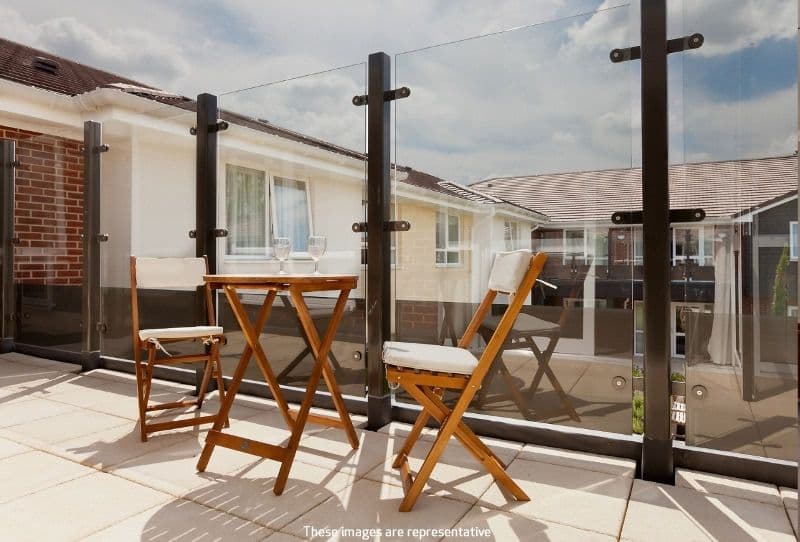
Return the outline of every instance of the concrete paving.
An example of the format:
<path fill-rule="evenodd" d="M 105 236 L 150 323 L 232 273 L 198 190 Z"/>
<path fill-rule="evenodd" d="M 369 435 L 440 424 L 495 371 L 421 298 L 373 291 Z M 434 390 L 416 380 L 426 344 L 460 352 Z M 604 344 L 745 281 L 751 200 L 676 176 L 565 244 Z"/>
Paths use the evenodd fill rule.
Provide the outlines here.
<path fill-rule="evenodd" d="M 284 494 L 278 497 L 271 493 L 279 465 L 218 447 L 205 473 L 196 473 L 195 466 L 208 426 L 153 434 L 147 443 L 139 442 L 133 377 L 103 370 L 77 374 L 77 367 L 15 354 L 0 355 L 0 530 L 3 540 L 178 540 L 266 540 L 275 542 L 305 540 L 504 540 L 796 540 L 797 490 L 690 471 L 679 471 L 675 487 L 636 480 L 633 461 L 491 439 L 485 441 L 508 465 L 508 471 L 532 499 L 528 503 L 511 502 L 454 439 L 448 447 L 412 513 L 397 511 L 403 493 L 400 481 L 390 462 L 409 426 L 396 422 L 375 433 L 358 429 L 362 447 L 352 451 L 340 430 L 308 425 Z M 277 444 L 289 436 L 281 417 L 271 401 L 241 396 L 231 418 L 232 431 Z M 166 401 L 190 394 L 190 388 L 158 381 L 153 392 Z M 408 461 L 416 469 L 435 436 L 427 430 Z M 219 405 L 213 392 L 202 408 L 212 413 Z M 354 422 L 362 425 L 364 419 L 355 415 Z"/>

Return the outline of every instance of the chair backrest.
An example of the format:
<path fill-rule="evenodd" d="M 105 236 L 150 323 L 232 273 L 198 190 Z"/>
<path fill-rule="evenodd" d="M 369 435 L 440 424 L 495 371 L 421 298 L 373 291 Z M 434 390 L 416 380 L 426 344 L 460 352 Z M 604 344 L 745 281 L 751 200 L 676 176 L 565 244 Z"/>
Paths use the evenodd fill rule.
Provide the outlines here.
<path fill-rule="evenodd" d="M 130 261 L 131 293 L 132 325 L 133 339 L 135 356 L 140 355 L 138 350 L 139 316 L 138 289 L 151 289 L 194 290 L 201 286 L 205 285 L 205 293 L 204 297 L 207 325 L 216 325 L 210 287 L 204 282 L 204 275 L 208 274 L 207 258 L 180 258 L 172 257 L 156 258 L 131 256 Z"/>
<path fill-rule="evenodd" d="M 458 347 L 467 348 L 490 309 L 498 292 L 514 294 L 486 347 L 472 376 L 478 383 L 482 380 L 506 339 L 528 295 L 531 291 L 547 260 L 546 253 L 540 252 L 533 256 L 528 249 L 503 253 L 498 253 L 495 257 L 490 275 L 488 291 L 474 315 L 459 343 Z"/>
<path fill-rule="evenodd" d="M 144 289 L 168 289 L 195 288 L 204 284 L 203 278 L 207 271 L 207 263 L 205 258 L 185 258 L 167 257 L 161 258 L 139 257 L 131 256 L 132 272 L 132 281 L 135 281 L 135 286 Z"/>
<path fill-rule="evenodd" d="M 531 252 L 528 248 L 509 252 L 498 252 L 495 256 L 489 278 L 488 288 L 499 293 L 512 294 L 516 293 L 523 280 L 526 273 L 529 269 L 531 262 Z"/>

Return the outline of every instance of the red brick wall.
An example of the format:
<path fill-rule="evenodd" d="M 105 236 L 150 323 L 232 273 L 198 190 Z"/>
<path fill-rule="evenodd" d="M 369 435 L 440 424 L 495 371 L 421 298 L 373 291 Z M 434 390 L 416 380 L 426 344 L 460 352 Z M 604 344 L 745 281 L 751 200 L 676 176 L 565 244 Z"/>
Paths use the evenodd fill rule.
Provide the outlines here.
<path fill-rule="evenodd" d="M 80 149 L 83 142 L 8 127 L 0 126 L 0 137 L 17 141 L 17 158 L 20 164 L 16 171 L 15 208 L 15 232 L 21 242 L 15 247 L 14 274 L 16 281 L 32 284 L 81 285 L 82 243 L 81 239 L 83 216 L 83 157 Z"/>

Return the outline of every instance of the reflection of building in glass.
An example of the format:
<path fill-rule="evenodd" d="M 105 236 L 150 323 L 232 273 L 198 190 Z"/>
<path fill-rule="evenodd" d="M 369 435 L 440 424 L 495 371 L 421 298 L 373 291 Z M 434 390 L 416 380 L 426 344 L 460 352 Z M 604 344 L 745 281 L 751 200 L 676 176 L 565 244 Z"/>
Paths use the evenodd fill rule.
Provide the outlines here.
<path fill-rule="evenodd" d="M 703 208 L 707 218 L 700 223 L 673 224 L 671 248 L 672 282 L 672 356 L 692 363 L 743 366 L 745 375 L 786 368 L 796 360 L 796 337 L 793 329 L 797 310 L 797 156 L 676 165 L 670 167 L 672 208 Z M 571 336 L 582 341 L 592 353 L 624 357 L 644 354 L 644 310 L 642 296 L 643 236 L 641 226 L 615 226 L 610 217 L 616 211 L 641 209 L 641 174 L 639 169 L 612 170 L 491 179 L 474 184 L 475 188 L 522 205 L 533 206 L 551 219 L 533 231 L 533 248 L 564 256 L 549 259 L 545 276 L 554 283 L 568 284 L 579 269 L 593 266 L 594 300 L 584 299 L 584 318 L 594 318 L 595 324 L 584 336 L 576 325 Z M 542 301 L 548 305 L 562 305 L 570 300 L 551 295 Z M 621 334 L 621 329 L 631 329 L 631 335 Z M 593 301 L 596 315 L 587 308 Z"/>

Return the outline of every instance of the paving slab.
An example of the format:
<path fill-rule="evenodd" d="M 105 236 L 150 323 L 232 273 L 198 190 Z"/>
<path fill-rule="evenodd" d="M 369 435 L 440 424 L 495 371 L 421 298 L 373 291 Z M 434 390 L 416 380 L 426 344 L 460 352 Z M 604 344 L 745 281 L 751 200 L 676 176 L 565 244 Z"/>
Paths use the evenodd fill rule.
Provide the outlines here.
<path fill-rule="evenodd" d="M 0 506 L 0 533 L 13 533 L 14 542 L 53 540 L 78 540 L 161 503 L 167 502 L 172 499 L 165 494 L 105 473 L 95 472 L 17 499 Z"/>
<path fill-rule="evenodd" d="M 635 474 L 636 464 L 635 460 L 605 456 L 589 453 L 566 450 L 530 444 L 525 445 L 517 458 L 530 461 L 536 461 L 569 467 L 582 469 L 632 478 Z"/>
<path fill-rule="evenodd" d="M 5 428 L 2 432 L 13 439 L 18 435 L 46 444 L 52 444 L 117 427 L 130 424 L 129 420 L 107 414 L 81 409 L 75 409 L 56 415 Z"/>
<path fill-rule="evenodd" d="M 0 480 L 2 480 L 2 489 L 0 493 L 0 504 L 9 502 L 21 497 L 76 478 L 94 473 L 92 469 L 38 450 L 35 450 L 19 454 L 0 460 Z"/>
<path fill-rule="evenodd" d="M 110 473 L 175 496 L 179 497 L 196 488 L 213 483 L 219 476 L 231 473 L 257 460 L 255 456 L 220 447 L 216 447 L 206 473 L 197 472 L 196 465 L 203 446 L 203 437 L 183 440 L 173 445 L 161 448 L 109 468 Z"/>
<path fill-rule="evenodd" d="M 404 541 L 427 542 L 439 540 L 442 536 L 417 536 L 414 530 L 419 528 L 440 529 L 453 527 L 465 514 L 471 508 L 469 504 L 455 500 L 432 496 L 421 496 L 411 513 L 399 513 L 398 508 L 403 496 L 403 488 L 389 484 L 382 484 L 369 480 L 361 479 L 303 515 L 281 530 L 303 539 L 312 540 L 327 540 L 331 538 L 331 532 L 339 534 L 339 539 L 347 540 L 342 529 L 363 530 L 380 528 L 383 532 L 402 529 L 405 534 L 401 536 L 385 536 L 381 539 Z M 316 536 L 312 528 L 322 530 Z"/>
<path fill-rule="evenodd" d="M 607 542 L 617 541 L 616 537 L 602 534 L 542 520 L 534 520 L 518 515 L 490 508 L 475 506 L 458 523 L 454 528 L 461 530 L 449 536 L 444 536 L 443 541 L 450 542 L 472 541 L 479 542 L 495 541 L 524 542 L 544 541 Z"/>
<path fill-rule="evenodd" d="M 639 480 L 635 480 L 622 532 L 622 540 L 649 541 L 656 539 L 667 540 L 751 540 L 794 541 L 795 537 L 784 507 L 725 495 L 703 493 L 689 488 L 665 485 Z"/>
<path fill-rule="evenodd" d="M 3 459 L 22 453 L 32 450 L 32 448 L 28 446 L 8 439 L 0 438 L 0 459 Z"/>
<path fill-rule="evenodd" d="M 107 541 L 111 542 L 138 541 L 187 541 L 208 540 L 221 541 L 262 540 L 273 532 L 267 528 L 189 501 L 178 499 L 164 504 L 160 504 L 90 536 L 85 540 L 95 542 Z"/>
<path fill-rule="evenodd" d="M 532 519 L 549 521 L 612 536 L 617 536 L 624 517 L 632 479 L 611 474 L 572 468 L 554 464 L 516 459 L 506 470 L 532 500 L 525 502 L 518 502 L 505 495 L 496 484 L 492 484 L 479 501 L 480 506 L 496 508 Z"/>
<path fill-rule="evenodd" d="M 279 497 L 272 492 L 281 466 L 277 461 L 265 460 L 252 464 L 228 475 L 214 474 L 212 482 L 195 490 L 185 493 L 183 497 L 273 529 L 280 529 L 321 503 L 329 499 L 357 480 L 353 475 L 343 472 L 335 472 L 315 466 L 294 462 L 285 489 Z"/>
<path fill-rule="evenodd" d="M 752 501 L 766 503 L 775 506 L 782 506 L 782 500 L 777 486 L 770 484 L 740 479 L 714 474 L 684 469 L 676 469 L 675 486 L 690 488 L 702 493 L 730 496 Z"/>

